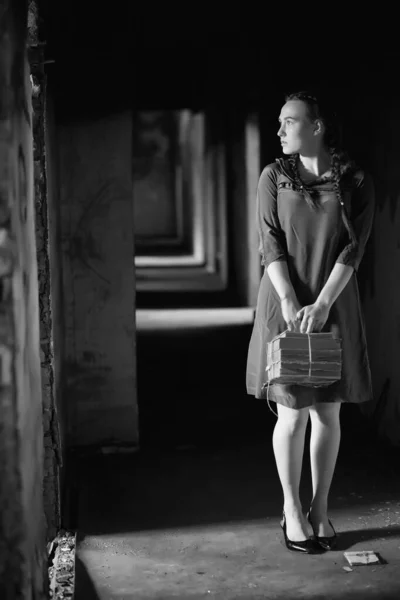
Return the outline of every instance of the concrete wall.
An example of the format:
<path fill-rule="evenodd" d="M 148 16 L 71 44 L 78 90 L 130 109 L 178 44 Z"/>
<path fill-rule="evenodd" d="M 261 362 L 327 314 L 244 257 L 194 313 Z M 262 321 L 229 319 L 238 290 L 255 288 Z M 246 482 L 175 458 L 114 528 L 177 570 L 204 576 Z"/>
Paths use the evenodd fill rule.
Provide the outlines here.
<path fill-rule="evenodd" d="M 58 230 L 49 217 L 49 200 L 54 202 L 54 194 L 48 195 L 48 181 L 46 164 L 53 150 L 45 134 L 46 110 L 46 79 L 42 65 L 43 57 L 42 52 L 37 52 L 36 61 L 31 62 L 33 86 L 33 112 L 35 194 L 35 215 L 39 288 L 39 305 L 43 410 L 44 446 L 44 500 L 48 539 L 54 538 L 61 525 L 60 514 L 60 471 L 62 463 L 61 430 L 62 416 L 62 391 L 60 383 L 60 373 L 63 362 L 62 349 L 63 343 L 61 334 L 63 323 L 63 316 L 61 312 L 61 299 L 58 291 L 61 280 L 61 261 L 53 240 Z M 50 191 L 52 182 L 50 177 Z"/>
<path fill-rule="evenodd" d="M 138 418 L 136 398 L 135 331 L 135 290 L 131 148 L 132 128 L 131 115 L 128 111 L 90 119 L 64 121 L 61 114 L 56 115 L 59 158 L 59 177 L 66 339 L 66 399 L 68 406 L 68 439 L 72 446 L 136 445 L 138 441 Z"/>
<path fill-rule="evenodd" d="M 51 353 L 53 403 L 54 409 L 51 426 L 52 446 L 55 451 L 58 468 L 59 485 L 58 498 L 60 504 L 59 513 L 56 506 L 53 510 L 54 523 L 61 517 L 63 492 L 65 476 L 63 468 L 66 461 L 66 445 L 68 412 L 64 390 L 65 382 L 65 337 L 64 304 L 62 269 L 61 230 L 60 198 L 58 184 L 57 143 L 53 102 L 46 89 L 44 130 L 45 146 L 45 166 L 47 193 L 48 243 L 48 263 L 51 285 L 51 293 L 50 300 L 51 312 L 52 338 L 50 347 Z"/>
<path fill-rule="evenodd" d="M 25 49 L 27 6 L 25 1 L 3 2 L 0 24 L 0 267 L 0 342 L 1 360 L 0 422 L 0 597 L 5 600 L 46 598 L 46 555 L 42 484 L 43 478 L 43 440 L 38 298 L 38 277 L 36 257 L 31 96 L 29 69 Z"/>

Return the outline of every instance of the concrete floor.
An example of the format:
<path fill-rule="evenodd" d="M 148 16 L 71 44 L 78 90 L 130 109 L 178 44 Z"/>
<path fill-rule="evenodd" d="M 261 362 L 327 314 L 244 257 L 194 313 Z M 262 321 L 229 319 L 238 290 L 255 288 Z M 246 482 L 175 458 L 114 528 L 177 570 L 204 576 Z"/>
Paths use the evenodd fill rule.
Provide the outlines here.
<path fill-rule="evenodd" d="M 77 563 L 76 600 L 125 600 L 214 599 L 235 600 L 316 598 L 321 599 L 381 600 L 400 597 L 400 478 L 399 453 L 372 442 L 366 432 L 359 431 L 359 441 L 354 439 L 350 426 L 343 433 L 342 445 L 332 490 L 330 516 L 340 536 L 338 550 L 316 556 L 303 556 L 285 550 L 279 523 L 282 500 L 273 458 L 269 430 L 262 441 L 226 439 L 184 448 L 153 448 L 131 455 L 110 455 L 81 457 L 76 471 L 79 494 L 76 507 L 76 526 L 79 532 Z M 347 572 L 343 552 L 349 549 L 375 550 L 387 564 L 357 567 Z M 302 497 L 305 510 L 310 498 L 309 462 L 305 454 Z"/>

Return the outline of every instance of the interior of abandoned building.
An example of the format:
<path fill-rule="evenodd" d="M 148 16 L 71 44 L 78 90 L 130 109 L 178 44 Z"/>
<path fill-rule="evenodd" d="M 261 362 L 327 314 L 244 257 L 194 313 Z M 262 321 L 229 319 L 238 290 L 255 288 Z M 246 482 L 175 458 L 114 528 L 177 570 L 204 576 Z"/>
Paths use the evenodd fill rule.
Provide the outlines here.
<path fill-rule="evenodd" d="M 2 1 L 0 11 L 0 175 L 1 257 L 0 524 L 0 600 L 59 598 L 94 599 L 303 598 L 397 598 L 399 594 L 400 536 L 399 452 L 400 440 L 400 312 L 399 237 L 400 225 L 397 133 L 400 127 L 393 69 L 399 56 L 372 54 L 366 38 L 348 58 L 348 47 L 334 57 L 341 67 L 335 75 L 316 60 L 317 69 L 293 69 L 293 52 L 276 49 L 276 39 L 254 40 L 255 20 L 233 3 L 228 14 L 214 4 L 199 11 L 186 5 L 121 3 L 116 11 L 103 11 L 94 2 Z M 348 150 L 373 175 L 378 203 L 373 230 L 358 277 L 365 318 L 375 400 L 342 410 L 342 443 L 332 510 L 343 534 L 339 553 L 306 562 L 285 553 L 276 527 L 281 506 L 270 442 L 275 419 L 265 402 L 246 395 L 244 373 L 261 272 L 255 217 L 255 192 L 261 169 L 279 155 L 277 117 L 285 92 L 311 86 L 333 95 L 342 117 Z M 380 551 L 385 559 L 379 567 L 344 570 L 343 551 L 353 548 Z M 58 547 L 65 533 L 71 536 L 75 558 L 72 574 L 63 568 Z M 61 566 L 61 578 L 54 580 L 55 555 Z"/>

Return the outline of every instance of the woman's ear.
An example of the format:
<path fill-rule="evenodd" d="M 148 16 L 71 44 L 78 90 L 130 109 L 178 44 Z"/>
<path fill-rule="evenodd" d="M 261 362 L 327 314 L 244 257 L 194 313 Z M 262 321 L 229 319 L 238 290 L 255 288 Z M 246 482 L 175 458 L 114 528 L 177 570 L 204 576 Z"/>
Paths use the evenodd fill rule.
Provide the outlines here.
<path fill-rule="evenodd" d="M 314 135 L 320 135 L 324 133 L 324 125 L 322 120 L 318 119 L 316 119 L 314 123 Z"/>

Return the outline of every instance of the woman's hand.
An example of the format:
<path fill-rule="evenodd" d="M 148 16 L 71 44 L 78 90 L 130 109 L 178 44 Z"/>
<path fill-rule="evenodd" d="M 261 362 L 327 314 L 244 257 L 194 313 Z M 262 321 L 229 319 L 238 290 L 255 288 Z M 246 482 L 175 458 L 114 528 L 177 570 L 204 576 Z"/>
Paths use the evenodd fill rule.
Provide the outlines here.
<path fill-rule="evenodd" d="M 327 320 L 329 315 L 330 309 L 328 305 L 315 303 L 304 307 L 298 311 L 297 316 L 300 326 L 300 333 L 312 333 L 321 331 Z"/>
<path fill-rule="evenodd" d="M 297 300 L 290 299 L 285 299 L 281 300 L 281 305 L 282 315 L 285 321 L 289 331 L 299 331 L 300 321 L 297 316 L 301 308 L 301 307 Z"/>

